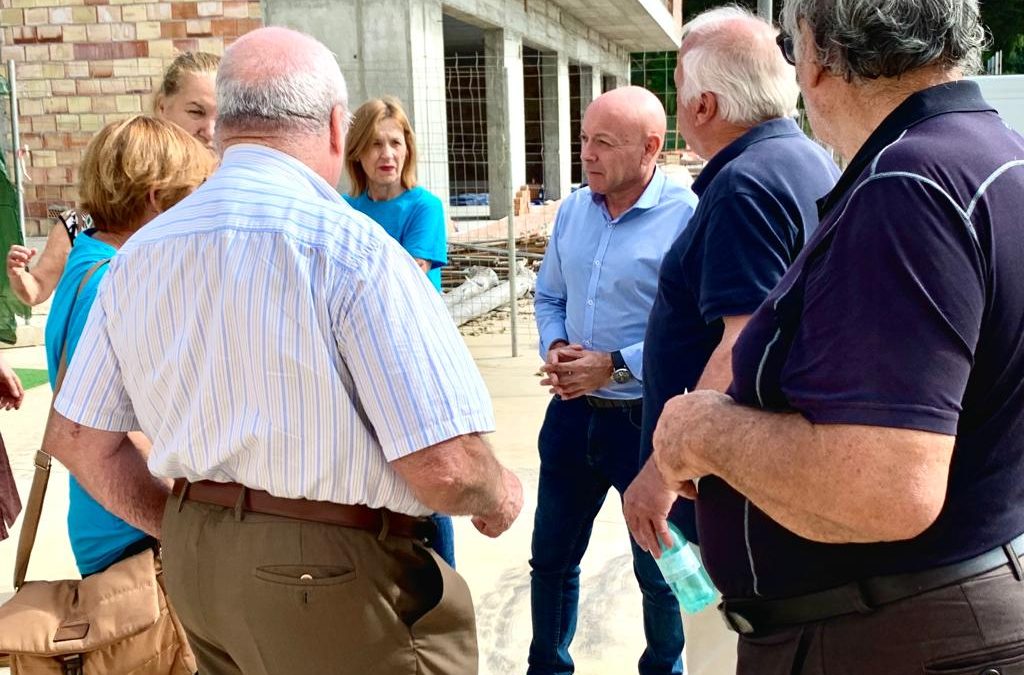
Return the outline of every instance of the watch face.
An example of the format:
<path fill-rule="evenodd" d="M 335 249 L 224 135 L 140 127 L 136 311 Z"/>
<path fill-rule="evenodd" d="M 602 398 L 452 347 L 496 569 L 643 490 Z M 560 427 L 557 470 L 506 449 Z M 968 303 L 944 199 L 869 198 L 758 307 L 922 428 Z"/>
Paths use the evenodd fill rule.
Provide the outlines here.
<path fill-rule="evenodd" d="M 616 383 L 623 384 L 629 381 L 632 377 L 630 371 L 624 368 L 613 371 L 612 380 Z"/>

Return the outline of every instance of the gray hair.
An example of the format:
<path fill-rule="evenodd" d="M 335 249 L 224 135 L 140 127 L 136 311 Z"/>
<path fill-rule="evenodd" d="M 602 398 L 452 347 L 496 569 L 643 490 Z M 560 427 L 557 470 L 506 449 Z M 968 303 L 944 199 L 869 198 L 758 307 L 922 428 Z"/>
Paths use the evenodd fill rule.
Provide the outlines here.
<path fill-rule="evenodd" d="M 981 64 L 981 54 L 986 44 L 986 33 L 981 23 L 978 0 L 786 0 L 781 18 L 785 31 L 799 39 L 800 22 L 805 22 L 814 38 L 818 61 L 829 71 L 850 81 L 895 78 L 927 66 L 962 69 L 966 74 L 979 72 Z"/>
<path fill-rule="evenodd" d="M 226 50 L 217 75 L 216 84 L 218 111 L 217 127 L 318 133 L 329 127 L 332 109 L 340 104 L 345 111 L 345 132 L 349 124 L 347 85 L 336 60 L 331 52 L 319 42 L 307 57 L 297 56 L 294 62 L 276 67 L 253 69 L 252 64 L 243 57 L 235 58 L 231 46 Z"/>
<path fill-rule="evenodd" d="M 686 24 L 683 29 L 684 48 L 689 43 L 682 60 L 684 79 L 680 97 L 683 102 L 693 101 L 704 92 L 714 93 L 720 113 L 724 119 L 734 124 L 751 126 L 770 119 L 791 116 L 795 113 L 799 93 L 794 69 L 785 62 L 774 42 L 776 31 L 770 24 L 739 7 L 727 6 L 705 11 Z M 763 40 L 750 41 L 735 33 L 736 21 L 746 22 L 756 33 L 762 33 Z"/>

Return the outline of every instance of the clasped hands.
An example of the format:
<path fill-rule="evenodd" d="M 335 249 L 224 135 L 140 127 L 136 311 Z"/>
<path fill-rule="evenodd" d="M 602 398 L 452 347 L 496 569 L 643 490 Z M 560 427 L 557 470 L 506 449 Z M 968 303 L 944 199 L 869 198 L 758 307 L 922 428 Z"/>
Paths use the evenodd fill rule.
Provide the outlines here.
<path fill-rule="evenodd" d="M 546 376 L 540 381 L 540 385 L 550 387 L 549 392 L 557 395 L 564 400 L 571 400 L 590 393 L 606 385 L 612 374 L 612 362 L 610 354 L 586 349 L 580 344 L 570 344 L 558 339 L 550 347 L 544 364 L 540 369 Z"/>

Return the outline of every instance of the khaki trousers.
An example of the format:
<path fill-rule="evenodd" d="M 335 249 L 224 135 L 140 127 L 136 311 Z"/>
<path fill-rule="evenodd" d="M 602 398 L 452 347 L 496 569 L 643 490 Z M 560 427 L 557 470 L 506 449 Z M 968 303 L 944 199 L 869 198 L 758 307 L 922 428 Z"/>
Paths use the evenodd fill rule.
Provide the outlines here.
<path fill-rule="evenodd" d="M 228 509 L 195 502 L 170 499 L 163 517 L 162 547 L 166 584 L 197 657 L 202 675 L 291 675 L 308 674 L 373 675 L 476 675 L 478 666 L 474 611 L 468 587 L 462 578 L 426 547 L 411 539 L 390 536 L 382 540 L 367 531 Z"/>

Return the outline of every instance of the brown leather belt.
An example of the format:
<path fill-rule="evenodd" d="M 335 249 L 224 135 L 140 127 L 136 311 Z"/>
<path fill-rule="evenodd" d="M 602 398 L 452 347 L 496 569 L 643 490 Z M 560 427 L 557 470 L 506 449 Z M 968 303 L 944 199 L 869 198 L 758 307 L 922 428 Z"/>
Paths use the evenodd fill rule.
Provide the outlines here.
<path fill-rule="evenodd" d="M 237 483 L 224 483 L 204 480 L 192 483 L 180 477 L 174 483 L 171 493 L 181 501 L 189 500 L 219 506 L 240 511 L 263 514 L 365 530 L 377 533 L 380 539 L 390 535 L 421 540 L 427 543 L 434 539 L 437 527 L 427 518 L 419 518 L 362 505 L 348 505 L 302 499 L 279 498 L 261 490 L 252 489 Z"/>

